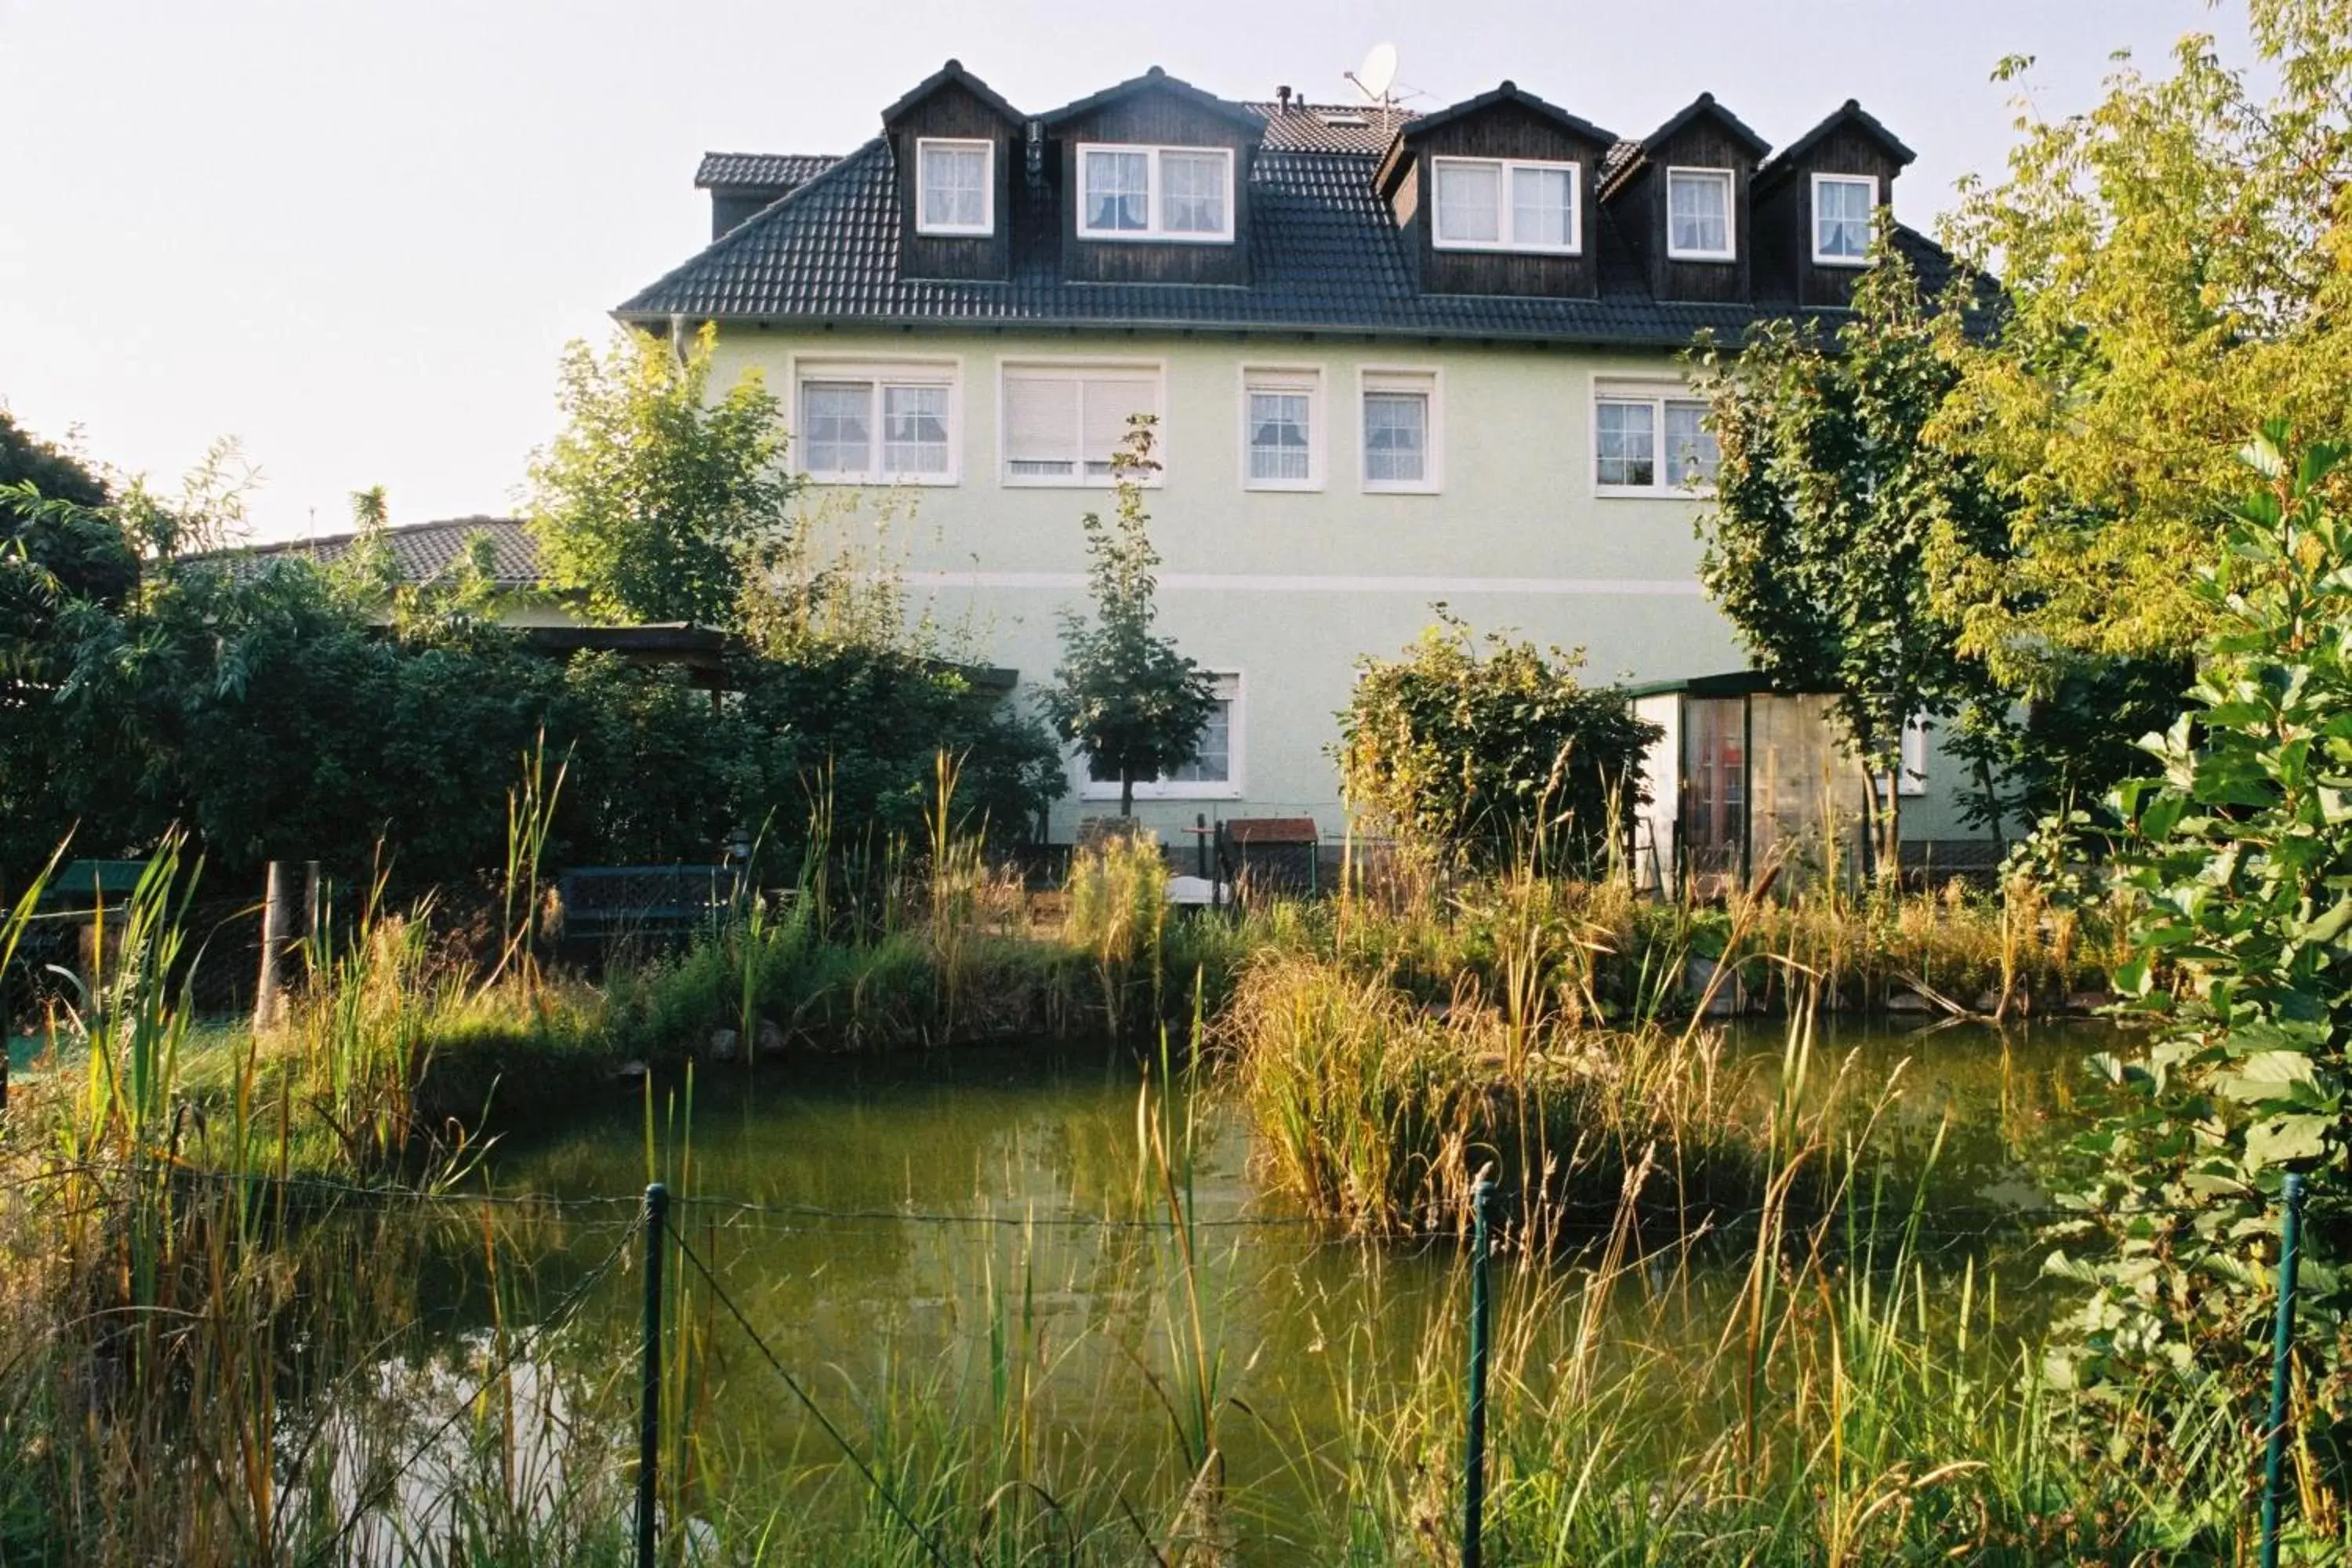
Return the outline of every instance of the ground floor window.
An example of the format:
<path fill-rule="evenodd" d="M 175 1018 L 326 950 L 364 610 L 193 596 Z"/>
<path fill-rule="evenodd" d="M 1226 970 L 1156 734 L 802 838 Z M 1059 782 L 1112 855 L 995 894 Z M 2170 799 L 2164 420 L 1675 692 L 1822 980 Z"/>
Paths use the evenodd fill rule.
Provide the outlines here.
<path fill-rule="evenodd" d="M 1242 792 L 1242 684 L 1238 672 L 1220 672 L 1213 676 L 1216 701 L 1192 760 L 1164 776 L 1136 784 L 1137 799 L 1232 798 Z M 1081 794 L 1087 800 L 1118 798 L 1118 780 L 1087 777 Z"/>

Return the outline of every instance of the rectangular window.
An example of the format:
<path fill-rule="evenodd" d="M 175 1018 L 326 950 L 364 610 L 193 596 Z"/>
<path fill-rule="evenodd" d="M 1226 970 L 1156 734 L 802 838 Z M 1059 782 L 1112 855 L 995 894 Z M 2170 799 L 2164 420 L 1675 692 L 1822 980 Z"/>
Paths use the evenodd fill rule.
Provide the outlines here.
<path fill-rule="evenodd" d="M 1231 798 L 1240 795 L 1243 778 L 1241 678 L 1236 672 L 1219 672 L 1213 675 L 1215 702 L 1191 760 L 1159 778 L 1137 783 L 1135 793 L 1139 799 Z M 1118 799 L 1120 789 L 1117 779 L 1097 779 L 1089 773 L 1082 782 L 1082 799 Z"/>
<path fill-rule="evenodd" d="M 1706 427 L 1707 406 L 1696 400 L 1667 400 L 1664 406 L 1664 451 L 1667 466 L 1664 480 L 1668 486 L 1696 489 L 1711 489 L 1717 480 L 1720 452 L 1714 433 Z"/>
<path fill-rule="evenodd" d="M 835 483 L 952 483 L 954 477 L 954 371 L 950 366 L 803 365 L 799 384 L 798 464 L 814 481 Z"/>
<path fill-rule="evenodd" d="M 1709 409 L 1704 401 L 1678 395 L 1680 388 L 1606 382 L 1596 384 L 1594 412 L 1595 488 L 1601 494 L 1684 495 L 1705 492 L 1716 484 L 1720 460 L 1717 441 L 1706 424 Z"/>
<path fill-rule="evenodd" d="M 918 142 L 919 177 L 917 230 L 921 234 L 984 236 L 992 232 L 992 162 L 994 148 L 992 142 L 921 139 Z"/>
<path fill-rule="evenodd" d="M 1003 374 L 1001 417 L 1004 482 L 1013 485 L 1101 485 L 1114 480 L 1112 458 L 1129 435 L 1132 415 L 1160 415 L 1161 374 L 1155 368 L 1118 366 L 1007 366 Z M 1138 476 L 1144 483 L 1152 483 L 1152 475 Z"/>
<path fill-rule="evenodd" d="M 1610 400 L 1600 403 L 1597 412 L 1597 483 L 1607 488 L 1654 488 L 1654 404 Z"/>
<path fill-rule="evenodd" d="M 1736 258 L 1733 237 L 1733 175 L 1730 170 L 1675 169 L 1667 170 L 1667 247 L 1669 258 L 1678 259 L 1728 260 Z"/>
<path fill-rule="evenodd" d="M 1230 231 L 1226 213 L 1226 174 L 1231 155 L 1221 152 L 1187 152 L 1169 150 L 1160 153 L 1160 169 L 1162 180 L 1161 212 L 1162 227 L 1170 233 L 1219 237 Z"/>
<path fill-rule="evenodd" d="M 1857 266 L 1865 264 L 1873 228 L 1873 213 L 1877 202 L 1877 183 L 1875 177 L 1817 174 L 1812 179 L 1814 226 L 1813 260 L 1820 265 Z"/>
<path fill-rule="evenodd" d="M 1409 372 L 1367 372 L 1362 384 L 1363 489 L 1368 491 L 1432 492 L 1439 489 L 1436 437 L 1436 379 L 1433 374 Z"/>
<path fill-rule="evenodd" d="M 1581 167 L 1572 163 L 1438 158 L 1432 161 L 1435 212 L 1433 243 L 1439 248 L 1479 248 L 1574 253 L 1581 247 L 1578 195 Z"/>
<path fill-rule="evenodd" d="M 1244 375 L 1244 487 L 1255 489 L 1307 489 L 1321 488 L 1322 472 L 1320 373 L 1311 370 L 1245 370 Z"/>
<path fill-rule="evenodd" d="M 1228 242 L 1234 238 L 1234 153 L 1226 149 L 1087 145 L 1076 150 L 1079 179 L 1077 233 L 1085 238 Z"/>

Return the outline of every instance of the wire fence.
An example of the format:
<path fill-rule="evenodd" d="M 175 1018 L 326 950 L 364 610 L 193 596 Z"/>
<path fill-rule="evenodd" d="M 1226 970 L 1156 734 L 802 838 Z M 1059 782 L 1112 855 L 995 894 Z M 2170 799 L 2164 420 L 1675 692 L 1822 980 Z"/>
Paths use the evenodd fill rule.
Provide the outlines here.
<path fill-rule="evenodd" d="M 674 1256 L 868 1490 L 933 1563 L 950 1564 L 950 1555 L 756 1323 L 708 1252 L 708 1242 L 736 1229 L 832 1237 L 898 1234 L 909 1226 L 954 1231 L 1050 1230 L 1125 1236 L 1222 1235 L 1236 1246 L 1276 1246 L 1286 1261 L 1334 1248 L 1467 1247 L 1471 1360 L 1463 1382 L 1473 1420 L 1460 1483 L 1474 1504 L 1483 1481 L 1482 1420 L 1489 1298 L 1486 1279 L 1493 1238 L 1486 1203 L 1499 1194 L 1486 1179 L 1466 1198 L 1464 1224 L 1399 1234 L 1350 1233 L 1328 1220 L 1302 1215 L 1239 1215 L 948 1212 L 914 1206 L 843 1206 L 669 1191 L 657 1183 L 637 1193 L 589 1194 L 414 1186 L 295 1173 L 274 1175 L 190 1169 L 163 1163 L 62 1163 L 0 1184 L 11 1195 L 74 1178 L 127 1178 L 199 1189 L 314 1199 L 331 1214 L 499 1213 L 558 1216 L 569 1231 L 611 1243 L 533 1322 L 500 1341 L 473 1380 L 474 1387 L 388 1465 L 378 1467 L 343 1500 L 333 1529 L 298 1561 L 299 1568 L 315 1568 L 341 1553 L 399 1486 L 440 1451 L 481 1396 L 563 1334 L 638 1247 L 645 1247 L 646 1293 L 640 1331 L 646 1367 L 640 1406 L 635 1561 L 648 1568 L 656 1562 L 661 1397 L 658 1367 L 664 1334 L 663 1258 Z M 1844 1206 L 1818 1210 L 1787 1227 L 1784 1240 L 1843 1243 L 1852 1254 L 1887 1245 L 1905 1259 L 1920 1261 L 2036 1234 L 2060 1215 L 2005 1209 L 1961 1222 L 1919 1208 L 1887 1215 Z M 1707 1207 L 1674 1239 L 1685 1247 L 1708 1235 L 1790 1218 L 1786 1207 Z M 2283 1227 L 2276 1378 L 2286 1379 L 2298 1228 L 2291 1218 Z M 2089 1217 L 2112 1223 L 2190 1223 L 2213 1215 L 2210 1205 L 2145 1205 Z M 1548 1217 L 1562 1230 L 1597 1235 L 1624 1210 L 1614 1203 L 1592 1205 L 1586 1215 L 1555 1204 Z M 1477 1509 L 1465 1508 L 1462 1563 L 1477 1563 Z M 2264 1532 L 2275 1536 L 2279 1473 L 2273 1458 Z M 372 1367 L 351 1366 L 322 1392 L 330 1402 Z M 2278 1394 L 2266 1436 L 2274 1446 L 2285 1431 L 2284 1392 Z M 2299 1217 L 2303 1200 L 2298 1180 L 2282 1215 Z M 691 1238 L 699 1220 L 706 1245 Z"/>

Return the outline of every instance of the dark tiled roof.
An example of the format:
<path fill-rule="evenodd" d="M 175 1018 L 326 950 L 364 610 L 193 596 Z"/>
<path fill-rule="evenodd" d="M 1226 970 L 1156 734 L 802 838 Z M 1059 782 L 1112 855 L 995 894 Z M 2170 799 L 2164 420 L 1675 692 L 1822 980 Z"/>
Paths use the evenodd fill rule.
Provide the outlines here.
<path fill-rule="evenodd" d="M 882 120 L 887 126 L 895 123 L 902 114 L 950 83 L 961 86 L 1004 120 L 1017 126 L 1024 121 L 1021 111 L 962 66 L 959 59 L 949 58 L 940 69 L 915 86 L 883 111 Z"/>
<path fill-rule="evenodd" d="M 509 589 L 534 588 L 544 582 L 536 542 L 522 522 L 515 519 L 475 516 L 387 527 L 381 535 L 403 580 L 420 584 L 446 577 L 467 556 L 470 540 L 478 533 L 488 536 L 492 550 L 492 580 L 497 586 Z M 275 561 L 304 557 L 327 565 L 349 557 L 359 535 L 345 533 L 308 540 L 270 542 L 215 553 L 238 576 L 255 575 Z"/>
<path fill-rule="evenodd" d="M 1880 142 L 1901 166 L 1916 160 L 1916 154 L 1880 121 L 1862 109 L 1857 100 L 1849 99 L 1838 109 L 1796 140 L 1773 153 L 1758 169 L 1759 179 L 1767 179 L 1801 161 L 1818 142 L 1837 130 L 1850 123 Z"/>
<path fill-rule="evenodd" d="M 1406 132 L 1410 138 L 1477 113 L 1501 101 L 1516 102 L 1580 136 L 1606 144 L 1617 139 L 1610 132 L 1523 89 L 1507 79 L 1495 89 L 1416 120 Z"/>
<path fill-rule="evenodd" d="M 702 158 L 693 182 L 698 188 L 737 186 L 782 189 L 801 185 L 840 161 L 836 154 L 783 154 L 707 152 Z"/>
<path fill-rule="evenodd" d="M 1400 236 L 1371 183 L 1379 160 L 1369 154 L 1265 150 L 1253 161 L 1249 286 L 1075 283 L 1061 279 L 1053 216 L 1042 203 L 1029 203 L 1009 281 L 965 281 L 901 278 L 898 272 L 900 197 L 893 158 L 878 138 L 733 231 L 619 307 L 623 319 L 656 321 L 685 317 L 938 325 L 1333 331 L 1454 338 L 1501 338 L 1677 346 L 1703 328 L 1733 334 L 1761 313 L 1787 313 L 1789 307 L 1659 302 L 1638 291 L 1635 273 L 1604 265 L 1601 297 L 1588 300 L 1423 294 L 1416 289 Z M 1603 251 L 1631 254 L 1603 228 Z"/>
<path fill-rule="evenodd" d="M 1715 100 L 1711 92 L 1702 92 L 1691 102 L 1642 141 L 1643 151 L 1653 151 L 1694 121 L 1703 117 L 1712 118 L 1755 156 L 1760 158 L 1769 150 L 1771 144 Z"/>
<path fill-rule="evenodd" d="M 1169 74 L 1156 64 L 1144 73 L 1053 110 L 1041 118 L 1049 127 L 1146 90 L 1164 91 L 1201 110 L 1255 129 L 1255 119 L 1244 105 L 1218 97 Z"/>
<path fill-rule="evenodd" d="M 1260 144 L 1264 151 L 1349 153 L 1377 157 L 1385 153 L 1401 129 L 1414 120 L 1414 112 L 1391 106 L 1309 104 L 1295 98 L 1286 107 L 1276 102 L 1248 102 L 1244 106 L 1266 121 Z"/>

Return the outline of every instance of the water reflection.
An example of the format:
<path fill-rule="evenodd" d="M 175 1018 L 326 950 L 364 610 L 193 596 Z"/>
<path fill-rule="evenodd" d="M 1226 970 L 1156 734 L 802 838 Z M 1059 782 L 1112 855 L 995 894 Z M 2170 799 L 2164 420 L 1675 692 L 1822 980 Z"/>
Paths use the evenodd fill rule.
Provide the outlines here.
<path fill-rule="evenodd" d="M 689 1133 L 664 1155 L 684 1164 L 680 1226 L 759 1333 L 845 1428 L 876 1444 L 907 1440 L 909 1422 L 975 1431 L 1063 1477 L 1150 1470 L 1184 1430 L 1205 1367 L 1219 1409 L 1219 1441 L 1256 1542 L 1335 1540 L 1315 1466 L 1343 1463 L 1355 1412 L 1384 1408 L 1431 1370 L 1464 1310 L 1454 1248 L 1377 1248 L 1328 1239 L 1294 1220 L 1252 1186 L 1247 1130 L 1213 1090 L 1167 1110 L 1192 1128 L 1184 1207 L 1197 1224 L 1191 1275 L 1164 1224 L 1168 1199 L 1139 1152 L 1142 1068 L 1122 1053 L 969 1052 L 700 1081 Z M 2106 1036 L 2095 1025 L 1901 1033 L 1832 1018 L 1816 1042 L 1807 1093 L 1843 1073 L 1875 1110 L 1874 1163 L 1861 1195 L 1899 1215 L 1924 1191 L 1922 1252 L 1930 1269 L 2025 1269 L 2027 1218 L 2042 1199 L 2036 1173 L 2070 1120 L 2075 1065 Z M 1599 1338 L 1603 1367 L 1637 1368 L 1645 1358 L 1712 1355 L 1746 1264 L 1733 1245 L 1718 1263 L 1673 1268 L 1660 1257 L 1587 1311 L 1577 1308 L 1580 1265 L 1528 1265 L 1503 1294 L 1504 1331 L 1528 1334 L 1528 1367 L 1572 1364 L 1575 1340 Z M 833 1463 L 830 1441 L 708 1300 L 697 1328 L 709 1374 L 698 1387 L 700 1477 L 712 1489 Z M 647 1175 L 646 1106 L 619 1096 L 557 1133 L 500 1151 L 497 1186 L 571 1200 L 631 1194 Z M 635 1345 L 637 1282 L 615 1278 L 593 1293 L 566 1354 L 624 1366 Z M 537 1258 L 542 1293 L 564 1291 L 605 1249 L 551 1223 Z M 428 1282 L 457 1332 L 486 1310 L 484 1283 L 457 1259 Z M 1782 1043 L 1773 1026 L 1742 1026 L 1734 1044 L 1756 1060 L 1759 1096 L 1778 1092 Z M 1727 1410 L 1693 1408 L 1692 1420 L 1727 1420 Z"/>

